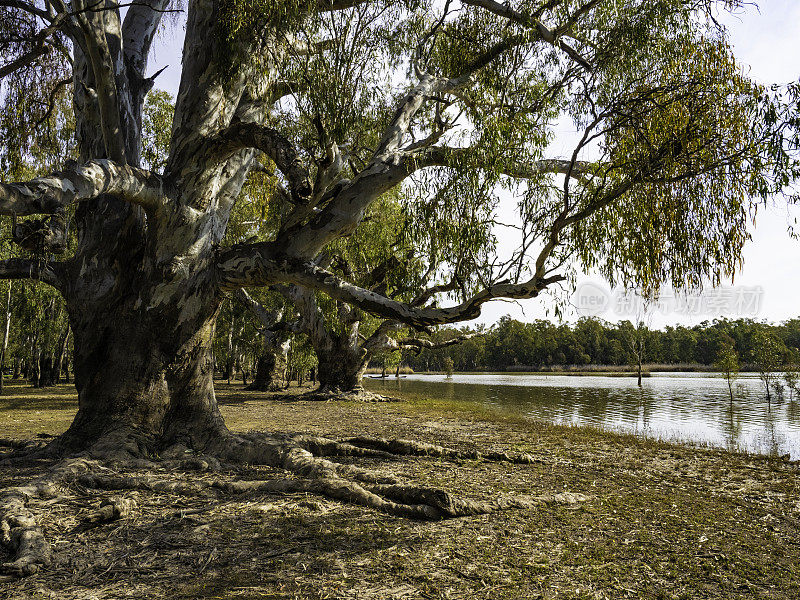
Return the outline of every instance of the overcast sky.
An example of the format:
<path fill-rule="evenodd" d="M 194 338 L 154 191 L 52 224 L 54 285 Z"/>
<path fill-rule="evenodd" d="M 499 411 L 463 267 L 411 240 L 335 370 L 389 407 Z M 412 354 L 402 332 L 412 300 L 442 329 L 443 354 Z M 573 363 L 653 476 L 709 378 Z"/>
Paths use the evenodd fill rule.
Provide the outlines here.
<path fill-rule="evenodd" d="M 774 205 L 760 210 L 755 226 L 751 227 L 752 241 L 745 247 L 743 270 L 721 290 L 706 290 L 701 298 L 670 298 L 668 293 L 659 307 L 650 311 L 648 321 L 655 327 L 678 323 L 689 324 L 724 316 L 732 317 L 741 316 L 752 317 L 776 322 L 800 316 L 800 240 L 791 239 L 787 231 L 789 221 L 800 216 L 800 211 L 776 200 Z M 800 0 L 762 0 L 760 9 L 751 8 L 736 16 L 725 15 L 723 20 L 729 28 L 735 55 L 755 80 L 766 84 L 791 82 L 800 78 Z M 582 314 L 592 313 L 611 321 L 636 317 L 636 303 L 606 288 L 599 277 L 587 277 L 579 280 L 586 283 L 573 298 L 574 302 L 584 304 L 581 308 L 568 309 L 564 317 L 572 322 Z M 167 70 L 157 79 L 157 86 L 175 95 L 180 75 L 180 57 L 183 23 L 179 22 L 173 31 L 160 36 L 149 70 L 153 72 L 165 66 Z M 547 317 L 551 303 L 546 300 L 533 299 L 517 304 L 498 302 L 487 304 L 479 321 L 491 324 L 507 313 L 523 321 Z"/>

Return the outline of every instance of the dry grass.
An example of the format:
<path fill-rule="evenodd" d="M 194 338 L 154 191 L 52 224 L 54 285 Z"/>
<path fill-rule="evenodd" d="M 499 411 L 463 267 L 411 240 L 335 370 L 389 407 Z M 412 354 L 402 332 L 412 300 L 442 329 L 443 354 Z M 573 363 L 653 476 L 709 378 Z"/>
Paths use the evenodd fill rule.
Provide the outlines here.
<path fill-rule="evenodd" d="M 306 495 L 186 497 L 139 492 L 136 517 L 77 533 L 72 531 L 81 517 L 109 493 L 69 488 L 61 501 L 38 506 L 59 558 L 50 570 L 25 580 L 0 584 L 0 598 L 116 599 L 271 598 L 415 599 L 594 598 L 800 598 L 800 499 L 797 464 L 718 451 L 693 449 L 592 430 L 551 426 L 505 416 L 471 406 L 413 397 L 402 403 L 366 404 L 272 400 L 266 395 L 220 384 L 219 393 L 227 423 L 235 430 L 272 429 L 341 437 L 365 433 L 412 438 L 451 446 L 525 450 L 541 459 L 535 465 L 516 465 L 467 461 L 457 464 L 431 459 L 358 462 L 370 467 L 476 498 L 505 494 L 536 494 L 569 490 L 591 496 L 588 503 L 568 507 L 552 506 L 435 523 L 414 522 Z M 0 437 L 25 437 L 64 430 L 75 410 L 75 398 L 66 387 L 42 394 L 14 386 L 12 397 L 0 400 Z M 226 477 L 274 477 L 272 470 L 255 468 Z M 3 484 L 35 474 L 5 470 Z M 205 478 L 203 473 L 163 473 L 170 477 Z"/>

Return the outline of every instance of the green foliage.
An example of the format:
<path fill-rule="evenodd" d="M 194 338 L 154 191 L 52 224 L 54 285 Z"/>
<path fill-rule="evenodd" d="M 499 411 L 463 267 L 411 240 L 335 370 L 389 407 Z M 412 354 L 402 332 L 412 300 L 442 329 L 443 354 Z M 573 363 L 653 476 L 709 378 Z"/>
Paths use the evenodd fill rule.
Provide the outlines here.
<path fill-rule="evenodd" d="M 771 395 L 771 388 L 780 377 L 778 371 L 782 368 L 787 350 L 780 338 L 771 331 L 757 330 L 753 338 L 754 347 L 753 350 L 753 361 L 761 379 L 765 386 L 767 398 L 769 399 Z"/>
<path fill-rule="evenodd" d="M 307 337 L 302 336 L 293 337 L 291 343 L 287 357 L 287 365 L 289 373 L 295 377 L 299 373 L 306 376 L 309 370 L 317 366 L 317 360 L 312 347 Z"/>
<path fill-rule="evenodd" d="M 450 378 L 453 376 L 454 368 L 454 364 L 452 358 L 449 356 L 445 356 L 443 363 L 443 369 L 448 378 Z"/>
<path fill-rule="evenodd" d="M 533 23 L 560 24 L 564 40 L 591 65 L 590 73 L 528 27 L 478 8 L 423 1 L 357 3 L 347 10 L 315 12 L 306 0 L 287 2 L 229 0 L 220 7 L 220 20 L 228 42 L 246 48 L 251 32 L 260 31 L 265 42 L 287 50 L 285 54 L 268 53 L 282 80 L 291 82 L 294 93 L 275 107 L 270 119 L 291 138 L 317 173 L 328 165 L 327 147 L 336 142 L 345 156 L 341 178 L 352 178 L 368 161 L 399 101 L 415 81 L 413 65 L 436 77 L 455 78 L 469 71 L 475 83 L 452 95 L 430 101 L 416 114 L 411 129 L 415 144 L 426 135 L 437 145 L 472 149 L 448 160 L 448 167 L 421 170 L 402 185 L 404 244 L 432 263 L 437 283 L 459 278 L 459 298 L 500 279 L 521 280 L 531 274 L 531 253 L 550 239 L 557 241 L 551 263 L 601 271 L 612 282 L 637 285 L 652 295 L 666 282 L 681 290 L 729 276 L 738 268 L 754 197 L 763 197 L 789 183 L 791 169 L 784 146 L 764 133 L 784 117 L 773 94 L 747 80 L 733 57 L 724 32 L 711 17 L 718 8 L 737 9 L 741 2 L 685 2 L 681 0 L 609 0 L 588 5 L 581 0 L 554 2 L 513 1 L 506 4 Z M 585 134 L 574 156 L 591 161 L 583 178 L 565 187 L 560 176 L 540 172 L 522 183 L 506 176 L 518 164 L 531 164 L 544 156 L 558 129 L 569 118 Z M 496 213 L 513 192 L 519 219 L 506 229 L 498 226 Z M 511 258 L 503 254 L 496 237 L 507 232 L 521 237 L 521 247 Z M 310 46 L 324 42 L 323 52 L 297 53 L 289 49 L 297 43 Z M 271 219 L 281 211 L 274 202 L 261 213 Z M 551 233 L 566 220 L 562 212 L 573 217 L 556 236 Z"/>
<path fill-rule="evenodd" d="M 174 100 L 170 94 L 162 90 L 155 89 L 149 92 L 145 99 L 142 124 L 142 166 L 152 171 L 161 172 L 166 164 L 169 153 L 169 148 L 174 110 Z"/>
<path fill-rule="evenodd" d="M 784 369 L 783 380 L 790 393 L 790 398 L 793 396 L 800 396 L 800 372 L 798 368 L 797 362 L 793 361 L 786 365 Z"/>
<path fill-rule="evenodd" d="M 759 137 L 752 130 L 761 90 L 744 79 L 725 43 L 698 39 L 689 46 L 676 47 L 669 60 L 647 76 L 622 78 L 619 85 L 624 87 L 609 99 L 613 113 L 605 124 L 604 157 L 594 178 L 598 188 L 581 199 L 589 207 L 604 195 L 622 192 L 623 201 L 608 203 L 576 228 L 575 249 L 585 268 L 598 267 L 610 281 L 627 285 L 635 282 L 652 295 L 667 281 L 680 289 L 700 286 L 707 277 L 714 283 L 732 274 L 738 266 L 742 247 L 748 236 L 746 227 L 751 194 L 757 193 L 762 176 L 745 158 L 758 154 Z"/>
<path fill-rule="evenodd" d="M 726 342 L 719 351 L 714 366 L 727 381 L 732 402 L 733 400 L 733 394 L 732 383 L 738 376 L 740 368 L 738 356 L 731 342 Z"/>

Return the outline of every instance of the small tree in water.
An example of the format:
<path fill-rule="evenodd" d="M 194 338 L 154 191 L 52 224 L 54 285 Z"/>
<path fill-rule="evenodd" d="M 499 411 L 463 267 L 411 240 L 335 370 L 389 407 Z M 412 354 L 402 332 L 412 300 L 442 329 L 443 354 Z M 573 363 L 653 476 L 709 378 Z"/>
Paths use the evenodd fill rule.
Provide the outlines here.
<path fill-rule="evenodd" d="M 714 366 L 720 372 L 727 382 L 729 390 L 731 405 L 734 398 L 732 387 L 733 381 L 738 377 L 740 369 L 738 355 L 733 347 L 731 343 L 725 343 L 721 348 Z"/>
<path fill-rule="evenodd" d="M 791 364 L 786 366 L 783 379 L 789 391 L 790 399 L 791 400 L 795 394 L 800 395 L 800 374 L 797 364 Z"/>
<path fill-rule="evenodd" d="M 771 400 L 771 389 L 774 385 L 774 383 L 780 376 L 779 372 L 783 364 L 783 357 L 785 352 L 785 348 L 782 343 L 774 334 L 764 331 L 758 331 L 754 337 L 754 343 L 753 358 L 759 377 L 765 385 L 766 395 L 768 402 Z"/>
<path fill-rule="evenodd" d="M 454 369 L 454 363 L 452 358 L 449 355 L 444 358 L 443 363 L 443 368 L 446 375 L 448 379 L 453 377 Z"/>

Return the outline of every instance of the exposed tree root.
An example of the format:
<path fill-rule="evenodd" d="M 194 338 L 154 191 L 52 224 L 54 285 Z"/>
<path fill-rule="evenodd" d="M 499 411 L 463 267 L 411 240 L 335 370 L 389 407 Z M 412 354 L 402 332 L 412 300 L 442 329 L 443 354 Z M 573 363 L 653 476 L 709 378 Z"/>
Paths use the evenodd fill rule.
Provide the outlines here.
<path fill-rule="evenodd" d="M 0 457 L 3 461 L 10 460 L 16 460 L 21 458 L 28 459 L 37 455 L 48 445 L 48 440 L 44 438 L 28 440 L 20 440 L 0 438 L 0 448 L 7 448 L 11 450 Z"/>
<path fill-rule="evenodd" d="M 283 390 L 283 385 L 279 382 L 273 380 L 272 382 L 255 381 L 247 385 L 244 389 L 248 391 L 271 392 L 277 392 Z"/>
<path fill-rule="evenodd" d="M 372 392 L 362 389 L 355 389 L 345 390 L 334 387 L 323 386 L 319 388 L 305 393 L 294 399 L 299 399 L 311 401 L 346 401 L 370 403 L 373 402 L 395 402 L 401 400 Z"/>
<path fill-rule="evenodd" d="M 442 490 L 418 487 L 400 483 L 396 478 L 383 476 L 368 470 L 329 461 L 324 456 L 354 456 L 397 459 L 407 455 L 440 457 L 450 459 L 482 459 L 527 464 L 536 462 L 530 455 L 496 452 L 482 453 L 475 451 L 464 452 L 407 440 L 387 440 L 380 438 L 357 437 L 341 442 L 313 436 L 301 436 L 282 438 L 250 435 L 246 436 L 232 436 L 221 449 L 226 460 L 267 465 L 288 471 L 303 479 L 292 479 L 279 482 L 250 482 L 224 485 L 228 491 L 297 492 L 312 493 L 377 509 L 395 515 L 420 519 L 439 519 L 488 513 L 509 508 L 528 508 L 546 500 L 541 498 L 478 502 L 456 498 Z"/>
<path fill-rule="evenodd" d="M 344 440 L 344 444 L 348 446 L 374 450 L 397 456 L 425 456 L 443 458 L 454 460 L 483 460 L 509 462 L 519 464 L 531 464 L 542 461 L 526 453 L 512 453 L 493 451 L 486 452 L 470 451 L 459 451 L 446 448 L 441 446 L 409 440 L 360 436 Z"/>
<path fill-rule="evenodd" d="M 77 458 L 64 460 L 53 467 L 44 475 L 25 485 L 4 489 L 0 495 L 0 542 L 14 554 L 14 560 L 0 565 L 2 572 L 18 576 L 32 575 L 51 563 L 52 551 L 36 521 L 34 514 L 28 507 L 31 500 L 37 498 L 50 498 L 58 496 L 59 488 L 65 480 L 86 473 L 93 465 L 85 459 Z"/>
<path fill-rule="evenodd" d="M 232 494 L 313 494 L 382 511 L 393 515 L 415 519 L 434 520 L 482 514 L 513 508 L 530 508 L 546 503 L 572 503 L 586 500 L 580 493 L 508 498 L 478 501 L 456 497 L 441 489 L 418 486 L 366 468 L 332 461 L 329 457 L 338 457 L 398 460 L 409 455 L 458 460 L 487 460 L 526 464 L 537 462 L 531 455 L 500 452 L 461 451 L 415 441 L 366 437 L 356 437 L 340 441 L 309 435 L 294 436 L 255 434 L 234 435 L 225 430 L 207 438 L 201 453 L 178 443 L 162 451 L 158 457 L 145 449 L 145 440 L 130 433 L 119 432 L 94 444 L 81 457 L 62 460 L 31 484 L 7 489 L 0 496 L 0 532 L 3 542 L 14 554 L 14 560 L 2 565 L 3 572 L 17 576 L 31 575 L 51 563 L 52 551 L 36 521 L 30 505 L 32 499 L 55 498 L 67 484 L 124 493 L 108 499 L 84 519 L 76 531 L 99 526 L 130 515 L 136 510 L 136 500 L 123 492 L 136 490 L 213 499 Z M 177 478 L 163 472 L 168 469 L 213 472 L 237 464 L 263 465 L 287 471 L 292 477 L 254 481 L 216 477 Z M 150 470 L 144 473 L 123 474 L 102 465 L 96 459 L 118 467 Z"/>

